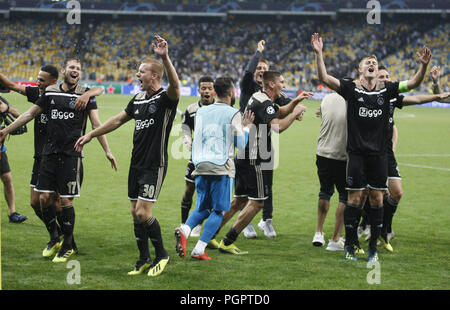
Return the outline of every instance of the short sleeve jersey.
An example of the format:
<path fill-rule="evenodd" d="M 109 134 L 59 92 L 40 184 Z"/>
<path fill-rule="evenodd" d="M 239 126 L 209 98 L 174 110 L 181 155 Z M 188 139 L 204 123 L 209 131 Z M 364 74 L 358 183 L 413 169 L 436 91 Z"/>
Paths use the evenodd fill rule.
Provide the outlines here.
<path fill-rule="evenodd" d="M 391 116 L 391 104 L 393 109 L 397 103 L 390 100 L 397 98 L 399 94 L 398 90 L 399 82 L 394 82 L 378 83 L 374 90 L 368 90 L 361 86 L 357 86 L 354 82 L 345 80 L 340 80 L 340 88 L 338 92 L 347 102 L 347 130 L 348 134 L 347 141 L 347 152 L 368 155 L 382 154 L 386 152 L 388 146 L 389 126 L 390 128 L 389 120 Z"/>
<path fill-rule="evenodd" d="M 41 113 L 35 117 L 34 124 L 34 145 L 35 153 L 33 157 L 38 158 L 42 155 L 42 151 L 44 146 L 46 142 L 47 129 L 47 125 L 48 119 L 46 113 Z M 39 87 L 35 86 L 26 86 L 25 89 L 25 94 L 27 98 L 28 102 L 35 104 L 41 95 Z"/>
<path fill-rule="evenodd" d="M 270 99 L 266 93 L 259 91 L 254 94 L 249 100 L 246 109 L 254 113 L 255 116 L 253 125 L 250 130 L 249 135 L 249 141 L 245 149 L 245 159 L 249 159 L 251 165 L 257 165 L 263 162 L 270 162 L 272 158 L 271 137 L 271 129 L 269 123 L 274 119 L 278 118 L 277 114 L 278 106 Z M 238 158 L 242 158 L 240 155 Z"/>
<path fill-rule="evenodd" d="M 144 169 L 152 167 L 167 166 L 168 160 L 167 148 L 169 136 L 173 121 L 176 115 L 178 101 L 172 101 L 168 96 L 166 91 L 162 87 L 148 98 L 145 92 L 136 94 L 130 101 L 125 109 L 128 116 L 135 119 L 135 128 L 133 138 L 133 146 L 131 164 L 132 168 Z"/>
<path fill-rule="evenodd" d="M 85 134 L 87 118 L 90 110 L 97 109 L 95 97 L 91 97 L 85 110 L 79 111 L 74 109 L 76 99 L 90 89 L 79 85 L 67 91 L 63 91 L 62 84 L 49 86 L 42 96 L 34 103 L 44 109 L 44 113 L 47 117 L 47 132 L 45 145 L 43 146 L 42 155 L 56 154 L 59 153 L 71 156 L 82 157 L 82 153 L 75 150 L 74 146 L 77 140 Z"/>

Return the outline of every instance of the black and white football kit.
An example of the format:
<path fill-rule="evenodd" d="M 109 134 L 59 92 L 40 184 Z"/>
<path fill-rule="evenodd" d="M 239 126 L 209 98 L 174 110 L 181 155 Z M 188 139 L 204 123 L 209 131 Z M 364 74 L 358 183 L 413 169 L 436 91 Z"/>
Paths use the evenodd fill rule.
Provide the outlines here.
<path fill-rule="evenodd" d="M 389 120 L 391 116 L 391 109 L 401 106 L 395 98 L 399 96 L 398 86 L 398 82 L 393 83 L 389 82 L 382 83 L 378 83 L 374 90 L 368 90 L 361 86 L 357 86 L 353 81 L 340 80 L 340 88 L 338 92 L 347 102 L 347 129 L 348 133 L 347 144 L 347 148 L 348 156 L 346 190 L 361 190 L 367 187 L 379 190 L 386 190 L 387 168 L 386 152 L 389 144 L 389 136 L 390 127 Z"/>
<path fill-rule="evenodd" d="M 44 109 L 44 113 L 47 117 L 47 132 L 41 155 L 41 160 L 38 179 L 35 190 L 39 192 L 58 192 L 61 198 L 68 198 L 79 197 L 83 177 L 82 154 L 74 149 L 74 145 L 79 138 L 85 134 L 87 119 L 90 110 L 97 109 L 96 101 L 94 97 L 91 98 L 85 110 L 81 111 L 75 110 L 75 100 L 90 89 L 79 85 L 65 92 L 61 84 L 48 86 L 43 95 L 34 103 Z"/>
<path fill-rule="evenodd" d="M 235 185 L 235 197 L 247 197 L 252 200 L 264 200 L 268 198 L 271 190 L 273 178 L 273 157 L 271 139 L 271 128 L 269 124 L 272 120 L 278 118 L 277 114 L 278 108 L 264 92 L 257 92 L 249 100 L 246 110 L 253 112 L 255 116 L 253 125 L 249 132 L 249 141 L 246 146 L 245 150 L 238 152 L 235 161 L 236 168 Z"/>
<path fill-rule="evenodd" d="M 155 202 L 160 192 L 167 169 L 168 159 L 167 148 L 170 132 L 174 118 L 175 118 L 178 101 L 172 101 L 167 95 L 167 93 L 162 87 L 151 96 L 147 97 L 145 92 L 136 94 L 130 101 L 125 109 L 126 114 L 135 120 L 135 128 L 133 138 L 133 147 L 128 182 L 128 199 L 133 200 L 143 199 L 142 200 Z"/>
<path fill-rule="evenodd" d="M 35 188 L 37 184 L 39 172 L 39 168 L 41 160 L 42 152 L 45 142 L 46 144 L 47 125 L 48 119 L 46 113 L 42 113 L 35 117 L 34 124 L 34 160 L 30 184 L 31 187 Z M 40 98 L 41 94 L 39 87 L 35 86 L 26 86 L 25 89 L 25 94 L 29 103 L 36 103 L 39 98 Z"/>

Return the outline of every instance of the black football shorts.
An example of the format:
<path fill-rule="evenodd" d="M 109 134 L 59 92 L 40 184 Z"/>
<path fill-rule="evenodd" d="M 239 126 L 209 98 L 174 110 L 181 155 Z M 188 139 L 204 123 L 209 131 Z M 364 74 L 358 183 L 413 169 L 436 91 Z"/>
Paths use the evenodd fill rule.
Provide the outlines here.
<path fill-rule="evenodd" d="M 339 201 L 345 203 L 347 200 L 347 191 L 345 190 L 346 184 L 346 171 L 347 161 L 337 160 L 316 155 L 316 163 L 320 186 L 319 199 L 328 200 L 331 198 L 334 193 L 335 186 L 339 194 Z"/>
<path fill-rule="evenodd" d="M 145 201 L 156 202 L 164 180 L 167 170 L 167 166 L 157 166 L 146 169 L 141 169 L 130 167 L 128 179 L 128 200 L 136 200 L 140 199 Z"/>
<path fill-rule="evenodd" d="M 235 179 L 235 190 L 234 197 L 246 197 L 251 200 L 266 200 L 268 197 L 271 190 L 273 179 L 273 170 L 265 170 L 261 169 L 261 165 L 253 165 L 247 164 L 240 160 L 235 160 L 235 166 L 236 170 Z"/>
<path fill-rule="evenodd" d="M 368 187 L 368 188 L 376 190 L 387 190 L 386 182 L 387 180 L 387 159 L 386 154 L 378 155 L 366 155 L 350 153 L 348 155 L 347 169 L 346 186 L 346 190 L 362 190 Z"/>
<path fill-rule="evenodd" d="M 36 186 L 34 190 L 41 193 L 59 193 L 61 198 L 72 198 L 80 196 L 80 191 L 83 179 L 83 166 L 81 157 L 69 156 L 62 154 L 52 154 L 48 155 L 43 155 L 41 158 Z"/>

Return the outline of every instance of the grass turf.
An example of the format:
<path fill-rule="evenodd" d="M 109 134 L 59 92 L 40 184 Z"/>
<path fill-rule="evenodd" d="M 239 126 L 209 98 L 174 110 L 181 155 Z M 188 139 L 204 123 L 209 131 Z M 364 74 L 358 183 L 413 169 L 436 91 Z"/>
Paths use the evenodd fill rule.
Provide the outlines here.
<path fill-rule="evenodd" d="M 367 255 L 362 255 L 357 262 L 344 261 L 342 252 L 331 252 L 312 246 L 317 217 L 318 182 L 315 163 L 315 150 L 320 124 L 314 113 L 320 102 L 310 101 L 304 104 L 309 108 L 302 122 L 296 122 L 285 132 L 280 135 L 280 163 L 274 174 L 274 226 L 278 237 L 268 240 L 258 229 L 258 239 L 247 240 L 241 234 L 235 245 L 250 252 L 248 256 L 223 255 L 215 250 L 207 250 L 213 260 L 208 262 L 179 258 L 175 253 L 173 231 L 180 223 L 180 203 L 184 188 L 184 175 L 187 159 L 170 158 L 168 170 L 154 213 L 160 223 L 166 248 L 172 258 L 161 277 L 151 278 L 144 275 L 132 277 L 126 275 L 133 267 L 138 255 L 127 197 L 127 176 L 131 152 L 134 121 L 129 122 L 107 136 L 111 148 L 120 168 L 116 173 L 111 169 L 99 144 L 95 140 L 85 147 L 84 179 L 80 197 L 74 200 L 76 215 L 75 236 L 80 253 L 72 258 L 80 262 L 81 283 L 70 285 L 67 281 L 69 270 L 65 264 L 56 264 L 40 256 L 49 238 L 44 226 L 29 206 L 29 181 L 32 167 L 33 145 L 32 123 L 28 124 L 29 134 L 11 137 L 6 143 L 15 186 L 17 211 L 30 218 L 21 225 L 8 223 L 6 202 L 1 200 L 1 240 L 2 288 L 8 290 L 16 289 L 165 290 L 250 290 L 357 289 L 450 289 L 450 219 L 448 185 L 450 174 L 450 109 L 408 107 L 397 111 L 395 119 L 399 130 L 399 141 L 396 152 L 403 180 L 404 196 L 395 215 L 393 227 L 397 236 L 392 242 L 394 253 L 388 253 L 380 247 L 380 284 L 369 285 L 366 278 L 371 270 L 367 264 Z M 100 118 L 103 122 L 123 109 L 132 96 L 104 95 L 98 98 Z M 334 194 L 324 229 L 327 241 L 332 235 L 337 198 Z M 29 106 L 24 96 L 7 93 L 6 98 L 23 113 Z M 169 150 L 178 148 L 181 133 L 178 115 L 170 137 Z M 196 101 L 193 96 L 181 99 L 179 108 L 184 111 L 187 105 Z M 198 239 L 190 237 L 187 250 L 189 254 Z M 231 220 L 218 235 L 220 240 L 235 220 Z M 255 228 L 261 217 L 260 213 L 253 221 Z M 367 250 L 367 244 L 362 240 L 363 249 Z"/>

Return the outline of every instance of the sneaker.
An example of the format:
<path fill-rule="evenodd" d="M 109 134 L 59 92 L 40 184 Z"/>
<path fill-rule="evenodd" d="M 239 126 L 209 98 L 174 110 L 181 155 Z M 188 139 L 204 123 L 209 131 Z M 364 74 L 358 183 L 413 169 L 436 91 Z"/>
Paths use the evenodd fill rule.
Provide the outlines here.
<path fill-rule="evenodd" d="M 49 241 L 46 248 L 43 250 L 42 255 L 42 256 L 47 258 L 50 257 L 54 256 L 58 251 L 61 248 L 62 242 L 54 241 Z"/>
<path fill-rule="evenodd" d="M 246 238 L 256 238 L 257 236 L 257 234 L 252 224 L 252 222 L 245 227 L 243 231 L 245 239 Z"/>
<path fill-rule="evenodd" d="M 186 251 L 187 239 L 182 232 L 180 228 L 176 228 L 175 230 L 176 246 L 176 251 L 179 257 L 184 258 L 186 255 Z"/>
<path fill-rule="evenodd" d="M 21 223 L 28 219 L 27 218 L 26 216 L 23 216 L 16 212 L 12 213 L 14 214 L 9 215 L 9 222 L 12 223 Z"/>
<path fill-rule="evenodd" d="M 215 239 L 211 239 L 207 246 L 207 248 L 212 249 L 217 249 L 219 248 L 219 244 Z"/>
<path fill-rule="evenodd" d="M 326 250 L 331 251 L 342 251 L 344 250 L 344 246 L 343 245 L 340 241 L 334 242 L 334 241 L 330 239 L 327 247 Z"/>
<path fill-rule="evenodd" d="M 274 238 L 276 237 L 276 233 L 273 227 L 272 220 L 273 219 L 268 219 L 265 221 L 264 230 L 264 235 L 269 238 Z"/>
<path fill-rule="evenodd" d="M 228 253 L 237 255 L 241 255 L 248 254 L 248 252 L 246 251 L 242 251 L 233 244 L 233 243 L 227 246 L 224 245 L 223 240 L 222 240 L 219 245 L 219 251 L 223 253 Z"/>
<path fill-rule="evenodd" d="M 364 251 L 360 245 L 359 240 L 356 240 L 354 246 L 353 246 L 355 254 L 360 255 L 365 254 L 365 252 Z"/>
<path fill-rule="evenodd" d="M 378 255 L 377 250 L 371 251 L 369 248 L 368 261 L 369 262 L 378 262 L 379 260 L 379 259 Z"/>
<path fill-rule="evenodd" d="M 168 263 L 169 263 L 170 258 L 169 256 L 165 256 L 167 257 L 156 259 L 156 260 L 150 267 L 150 269 L 148 273 L 148 276 L 154 277 L 160 275 L 163 271 Z"/>
<path fill-rule="evenodd" d="M 63 246 L 62 246 L 58 253 L 55 256 L 52 261 L 52 262 L 57 263 L 64 263 L 68 261 L 68 258 L 74 254 L 74 250 L 71 248 L 66 248 Z"/>
<path fill-rule="evenodd" d="M 344 247 L 345 243 L 345 238 L 341 237 L 340 237 L 339 241 L 338 241 L 340 245 L 341 243 L 342 249 Z"/>
<path fill-rule="evenodd" d="M 395 238 L 395 234 L 393 230 L 392 231 L 392 232 L 387 234 L 387 236 L 388 242 L 389 242 Z"/>
<path fill-rule="evenodd" d="M 358 243 L 358 245 L 354 245 L 354 253 L 358 255 L 362 255 L 366 253 L 365 252 L 359 245 Z"/>
<path fill-rule="evenodd" d="M 316 232 L 314 236 L 313 241 L 312 240 L 313 245 L 319 247 L 324 245 L 325 243 L 324 237 L 324 233 L 318 232 Z"/>
<path fill-rule="evenodd" d="M 195 237 L 200 237 L 202 229 L 202 226 L 200 225 L 198 225 L 194 227 L 191 231 L 190 236 Z"/>
<path fill-rule="evenodd" d="M 355 254 L 354 249 L 353 247 L 345 247 L 344 250 L 344 258 L 347 260 L 353 261 L 357 261 L 357 258 Z"/>
<path fill-rule="evenodd" d="M 387 238 L 387 236 L 385 237 L 384 238 L 381 234 L 378 239 L 380 241 L 383 246 L 387 251 L 392 253 L 393 252 L 393 248 L 390 244 Z"/>
<path fill-rule="evenodd" d="M 262 219 L 261 219 L 257 226 L 259 229 L 259 230 L 264 231 L 265 221 Z"/>
<path fill-rule="evenodd" d="M 205 250 L 205 252 L 201 254 L 199 254 L 192 252 L 191 255 L 192 258 L 200 260 L 211 260 L 211 256 L 210 258 L 207 254 Z"/>
<path fill-rule="evenodd" d="M 135 269 L 127 273 L 129 275 L 137 275 L 141 274 L 147 269 L 151 266 L 152 262 L 150 258 L 149 258 L 145 260 L 139 259 L 136 263 Z"/>

